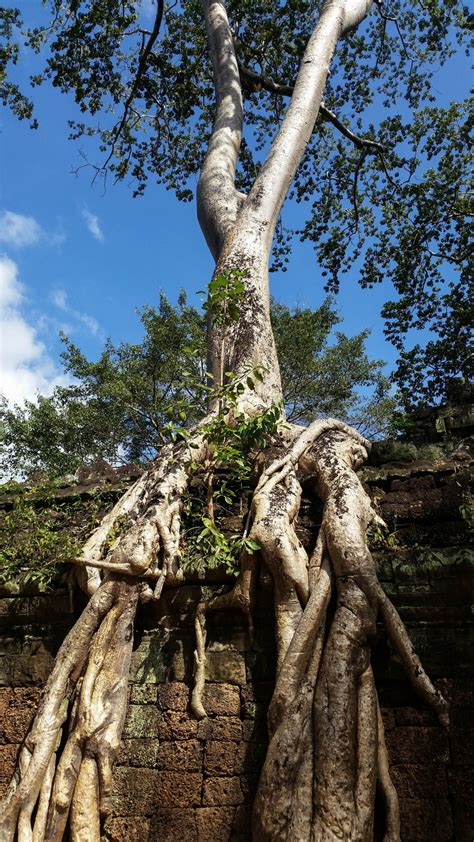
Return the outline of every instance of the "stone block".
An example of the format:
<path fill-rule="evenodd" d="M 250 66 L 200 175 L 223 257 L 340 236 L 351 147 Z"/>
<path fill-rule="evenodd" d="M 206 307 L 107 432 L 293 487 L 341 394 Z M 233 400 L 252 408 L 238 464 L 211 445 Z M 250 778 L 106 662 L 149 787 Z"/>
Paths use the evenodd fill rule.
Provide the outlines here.
<path fill-rule="evenodd" d="M 246 683 L 246 673 L 245 658 L 242 653 L 231 650 L 208 652 L 206 656 L 206 679 L 210 681 L 221 682 L 237 685 L 241 685 Z"/>
<path fill-rule="evenodd" d="M 201 771 L 202 765 L 203 748 L 201 743 L 197 740 L 178 740 L 174 741 L 165 741 L 161 743 L 159 754 L 159 767 L 164 770 L 176 770 Z"/>
<path fill-rule="evenodd" d="M 231 837 L 234 820 L 235 811 L 235 807 L 203 807 L 197 809 L 196 814 L 197 836 L 198 842 L 229 842 Z"/>
<path fill-rule="evenodd" d="M 148 838 L 148 842 L 197 842 L 196 813 L 194 809 L 160 809 L 156 814 L 152 821 L 150 834 Z M 136 842 L 142 842 L 141 838 Z"/>
<path fill-rule="evenodd" d="M 435 765 L 423 765 L 421 757 L 419 763 L 392 767 L 391 772 L 394 784 L 400 798 L 404 798 L 429 801 L 433 799 L 440 801 L 447 800 L 448 794 L 446 771 L 445 766 Z"/>
<path fill-rule="evenodd" d="M 158 689 L 158 705 L 163 710 L 186 711 L 188 707 L 190 696 L 190 688 L 185 684 L 181 682 L 171 682 L 161 685 Z"/>
<path fill-rule="evenodd" d="M 159 710 L 155 707 L 151 705 L 130 705 L 127 712 L 123 734 L 124 737 L 139 738 L 152 738 L 158 736 L 161 715 Z"/>
<path fill-rule="evenodd" d="M 131 704 L 156 704 L 157 698 L 157 687 L 153 684 L 144 683 L 146 684 L 132 684 L 130 688 L 130 696 L 129 700 Z"/>
<path fill-rule="evenodd" d="M 36 710 L 40 693 L 39 689 L 33 688 L 2 688 L 0 692 L 0 744 L 21 742 L 26 735 Z"/>
<path fill-rule="evenodd" d="M 146 840 L 150 839 L 150 819 L 140 816 L 132 816 L 126 818 L 108 817 L 104 825 L 105 837 L 108 842 L 129 842 L 132 840 Z"/>
<path fill-rule="evenodd" d="M 2 798 L 6 792 L 9 783 L 12 777 L 14 771 L 17 754 L 20 746 L 15 744 L 8 744 L 6 745 L 0 745 L 0 798 Z"/>
<path fill-rule="evenodd" d="M 455 708 L 451 711 L 450 720 L 450 737 L 452 756 L 452 762 L 454 766 L 474 766 L 474 711 L 471 709 Z"/>
<path fill-rule="evenodd" d="M 239 688 L 233 685 L 224 683 L 217 683 L 215 684 L 206 684 L 204 695 L 204 706 L 206 711 L 209 715 L 240 716 L 240 697 Z"/>
<path fill-rule="evenodd" d="M 130 669 L 130 681 L 140 684 L 157 684 L 165 681 L 167 677 L 169 668 L 169 651 L 165 646 L 165 641 L 164 637 L 160 632 L 155 635 L 144 636 L 132 654 Z"/>
<path fill-rule="evenodd" d="M 455 838 L 457 842 L 461 842 L 460 838 L 453 836 L 453 826 L 451 806 L 447 799 L 437 800 L 423 800 L 412 798 L 400 798 L 401 828 L 401 839 L 405 842 L 451 842 Z"/>
<path fill-rule="evenodd" d="M 450 758 L 448 738 L 446 732 L 440 727 L 399 726 L 388 732 L 386 736 L 387 747 L 389 751 L 391 766 L 422 763 L 434 765 L 448 763 Z"/>
<path fill-rule="evenodd" d="M 449 787 L 453 805 L 454 823 L 454 839 L 458 842 L 471 842 L 474 838 L 474 800 L 472 796 L 474 791 L 474 767 L 470 767 L 456 768 L 451 771 L 449 777 Z"/>
<path fill-rule="evenodd" d="M 116 768 L 114 776 L 114 785 L 111 803 L 112 812 L 116 816 L 154 816 L 158 810 L 165 808 L 175 808 L 186 809 L 200 804 L 201 800 L 202 777 L 201 773 L 168 771 L 166 772 L 149 769 L 125 767 Z"/>
<path fill-rule="evenodd" d="M 204 772 L 211 776 L 217 776 L 224 775 L 231 776 L 240 774 L 244 772 L 244 757 L 240 749 L 241 744 L 237 744 L 233 742 L 215 740 L 211 740 L 206 743 L 204 766 Z"/>
<path fill-rule="evenodd" d="M 225 740 L 237 741 L 243 739 L 243 725 L 241 721 L 234 717 L 217 717 L 215 718 L 207 718 L 199 722 L 197 730 L 197 735 L 199 739 L 210 740 Z"/>
<path fill-rule="evenodd" d="M 204 780 L 203 793 L 203 806 L 235 806 L 243 803 L 245 799 L 241 786 L 241 781 L 239 777 L 214 777 Z"/>
<path fill-rule="evenodd" d="M 158 730 L 159 739 L 164 741 L 185 740 L 196 738 L 198 735 L 198 721 L 194 718 L 192 714 L 180 711 L 166 711 L 161 714 Z"/>
<path fill-rule="evenodd" d="M 246 773 L 259 774 L 265 755 L 265 745 L 243 742 L 238 743 L 222 741 L 208 741 L 205 749 L 204 772 L 211 776 L 227 775 L 232 776 Z"/>
<path fill-rule="evenodd" d="M 159 757 L 160 743 L 158 739 L 146 738 L 147 739 L 125 738 L 122 742 L 117 757 L 117 764 L 151 768 L 155 768 L 159 766 Z"/>

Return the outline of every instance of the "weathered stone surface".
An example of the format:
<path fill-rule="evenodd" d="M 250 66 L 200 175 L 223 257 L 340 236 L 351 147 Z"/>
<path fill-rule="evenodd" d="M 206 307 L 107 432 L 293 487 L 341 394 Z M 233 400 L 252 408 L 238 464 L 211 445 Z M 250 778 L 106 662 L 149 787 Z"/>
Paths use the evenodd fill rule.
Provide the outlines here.
<path fill-rule="evenodd" d="M 203 748 L 201 742 L 194 740 L 177 740 L 175 741 L 165 741 L 161 743 L 159 754 L 159 764 L 160 768 L 168 770 L 177 770 L 202 771 Z"/>
<path fill-rule="evenodd" d="M 148 738 L 133 739 L 125 738 L 122 742 L 117 757 L 117 764 L 151 768 L 157 768 L 160 764 L 159 760 L 160 754 L 160 743 L 158 739 Z"/>
<path fill-rule="evenodd" d="M 237 805 L 242 804 L 245 800 L 241 785 L 241 779 L 238 777 L 212 777 L 204 781 L 203 792 L 203 805 L 207 806 L 214 805 L 218 806 L 227 805 Z"/>
<path fill-rule="evenodd" d="M 443 765 L 423 765 L 421 757 L 419 763 L 401 766 L 393 766 L 391 771 L 393 780 L 400 798 L 412 798 L 430 801 L 431 799 L 448 800 L 448 792 L 446 770 Z"/>
<path fill-rule="evenodd" d="M 157 700 L 157 687 L 153 684 L 133 684 L 130 688 L 130 695 L 129 700 L 130 704 L 156 704 Z"/>
<path fill-rule="evenodd" d="M 4 795 L 14 771 L 15 763 L 18 751 L 20 746 L 13 744 L 9 744 L 5 745 L 0 745 L 0 797 L 1 799 Z"/>
<path fill-rule="evenodd" d="M 438 801 L 434 798 L 430 801 L 411 798 L 400 798 L 401 824 L 401 837 L 404 842 L 452 842 L 454 838 L 459 842 L 461 838 L 453 836 L 453 824 L 450 804 L 447 799 Z"/>
<path fill-rule="evenodd" d="M 207 653 L 206 658 L 206 677 L 208 681 L 225 682 L 231 684 L 242 685 L 246 683 L 246 670 L 245 659 L 242 653 L 234 651 L 212 651 Z"/>
<path fill-rule="evenodd" d="M 196 813 L 195 809 L 159 809 L 152 821 L 150 835 L 147 842 L 197 842 Z"/>
<path fill-rule="evenodd" d="M 199 805 L 201 801 L 202 775 L 198 773 L 188 772 L 165 772 L 141 768 L 127 768 L 122 766 L 115 769 L 113 793 L 111 799 L 112 812 L 116 816 L 152 816 L 159 810 L 163 808 L 188 808 Z"/>
<path fill-rule="evenodd" d="M 453 799 L 454 829 L 454 839 L 458 842 L 472 842 L 474 835 L 474 800 L 472 796 L 474 791 L 474 766 L 469 767 L 456 768 L 451 771 L 449 776 L 450 782 L 450 789 Z"/>
<path fill-rule="evenodd" d="M 105 838 L 108 842 L 131 842 L 131 840 L 150 840 L 150 820 L 142 816 L 131 816 L 133 817 L 123 818 L 110 817 L 106 820 L 104 828 Z"/>
<path fill-rule="evenodd" d="M 231 807 L 203 807 L 196 810 L 197 837 L 199 842 L 228 842 L 231 836 L 235 812 L 235 808 Z"/>
<path fill-rule="evenodd" d="M 240 716 L 240 695 L 238 687 L 228 684 L 222 683 L 210 684 L 206 684 L 204 695 L 204 706 L 208 715 Z"/>
<path fill-rule="evenodd" d="M 398 765 L 418 764 L 421 762 L 434 765 L 448 763 L 450 759 L 448 737 L 445 731 L 439 727 L 399 726 L 388 732 L 386 736 L 387 746 L 389 751 L 390 761 L 393 766 Z"/>
<path fill-rule="evenodd" d="M 38 704 L 40 692 L 37 688 L 5 688 L 0 690 L 0 743 L 20 743 L 26 735 Z"/>
<path fill-rule="evenodd" d="M 243 736 L 243 725 L 241 721 L 233 717 L 218 717 L 214 718 L 208 718 L 199 722 L 198 726 L 197 735 L 199 739 L 210 740 L 240 740 Z"/>
<path fill-rule="evenodd" d="M 243 756 L 240 750 L 240 743 L 237 747 L 234 742 L 220 741 L 207 741 L 205 752 L 204 770 L 208 775 L 213 776 L 226 775 L 228 776 L 237 775 L 244 772 L 244 768 Z"/>
<path fill-rule="evenodd" d="M 265 745 L 241 742 L 237 746 L 234 742 L 219 741 L 208 741 L 205 748 L 204 771 L 211 776 L 227 775 L 231 776 L 246 773 L 259 773 L 265 754 Z"/>
<path fill-rule="evenodd" d="M 161 715 L 158 709 L 151 705 L 130 705 L 127 712 L 123 734 L 124 737 L 147 738 L 153 738 L 158 736 L 160 724 Z"/>
<path fill-rule="evenodd" d="M 166 638 L 160 633 L 157 632 L 153 635 L 144 637 L 139 643 L 132 655 L 130 670 L 130 681 L 142 684 L 153 684 L 160 683 L 166 680 L 169 668 L 169 651 L 165 648 Z"/>
<path fill-rule="evenodd" d="M 185 711 L 188 707 L 190 696 L 190 690 L 187 684 L 177 682 L 172 682 L 161 685 L 158 689 L 158 704 L 162 710 Z"/>
<path fill-rule="evenodd" d="M 198 722 L 193 716 L 181 711 L 166 711 L 161 714 L 158 730 L 158 735 L 161 740 L 179 740 L 192 739 L 198 736 Z"/>

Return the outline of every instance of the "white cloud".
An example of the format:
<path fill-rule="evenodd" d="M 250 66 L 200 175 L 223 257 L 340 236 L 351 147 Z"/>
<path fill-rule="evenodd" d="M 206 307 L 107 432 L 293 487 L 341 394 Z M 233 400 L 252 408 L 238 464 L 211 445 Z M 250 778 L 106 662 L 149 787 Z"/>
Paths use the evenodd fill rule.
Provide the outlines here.
<path fill-rule="evenodd" d="M 31 217 L 5 210 L 0 217 L 0 241 L 10 246 L 19 247 L 31 245 L 37 243 L 43 235 L 41 227 L 32 216 Z"/>
<path fill-rule="evenodd" d="M 55 386 L 67 383 L 66 377 L 59 372 L 54 362 L 47 352 L 38 335 L 38 326 L 32 323 L 24 314 L 24 307 L 26 303 L 25 292 L 18 279 L 18 268 L 15 262 L 4 255 L 0 261 L 0 390 L 10 403 L 22 404 L 25 399 L 33 400 L 37 394 L 47 395 L 51 393 Z"/>
<path fill-rule="evenodd" d="M 104 241 L 104 236 L 100 226 L 98 217 L 92 213 L 85 207 L 82 211 L 82 215 L 86 223 L 88 229 L 94 238 L 100 242 Z"/>
<path fill-rule="evenodd" d="M 57 308 L 85 326 L 93 336 L 101 336 L 102 332 L 98 321 L 93 317 L 74 308 L 69 305 L 67 294 L 64 289 L 58 289 L 52 292 L 51 298 L 52 302 Z"/>

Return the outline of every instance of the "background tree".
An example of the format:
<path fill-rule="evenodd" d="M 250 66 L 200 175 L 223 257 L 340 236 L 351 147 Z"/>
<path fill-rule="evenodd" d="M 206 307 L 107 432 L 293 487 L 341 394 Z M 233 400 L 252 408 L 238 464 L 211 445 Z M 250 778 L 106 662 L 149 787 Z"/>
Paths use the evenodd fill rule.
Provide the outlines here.
<path fill-rule="evenodd" d="M 159 308 L 146 307 L 140 315 L 144 331 L 143 341 L 135 344 L 122 342 L 117 347 L 108 341 L 97 362 L 89 361 L 74 344 L 65 337 L 62 358 L 65 372 L 72 378 L 73 385 L 55 388 L 53 395 L 13 408 L 4 405 L 1 415 L 1 457 L 4 477 L 43 472 L 50 477 L 61 476 L 83 465 L 103 458 L 116 465 L 126 462 L 148 463 L 171 437 L 185 409 L 188 428 L 206 414 L 206 397 L 201 390 L 206 381 L 206 323 L 204 315 L 188 304 L 183 294 L 175 308 L 161 295 Z M 391 396 L 389 380 L 382 373 L 383 361 L 369 360 L 365 350 L 366 331 L 350 338 L 332 330 L 341 319 L 328 298 L 318 310 L 295 309 L 273 302 L 270 310 L 281 371 L 283 395 L 288 420 L 308 423 L 318 417 L 336 416 L 353 424 L 365 434 L 379 437 L 392 431 L 396 400 Z"/>
<path fill-rule="evenodd" d="M 397 333 L 436 321 L 438 304 L 447 295 L 448 318 L 461 332 L 467 279 L 467 204 L 464 192 L 466 109 L 457 103 L 447 110 L 435 107 L 429 81 L 435 67 L 447 60 L 465 33 L 465 10 L 455 2 L 371 4 L 369 0 L 327 0 L 323 4 L 243 1 L 226 10 L 222 0 L 205 0 L 202 10 L 195 0 L 166 11 L 159 1 L 152 29 L 145 29 L 136 4 L 102 0 L 86 4 L 53 0 L 51 26 L 30 31 L 26 39 L 37 50 L 50 38 L 45 70 L 34 82 L 49 78 L 65 92 L 72 91 L 81 111 L 114 120 L 98 131 L 105 160 L 97 172 L 135 178 L 138 193 L 151 173 L 185 199 L 191 198 L 188 180 L 199 160 L 198 218 L 216 264 L 207 302 L 209 405 L 208 416 L 160 451 L 160 457 L 127 492 L 85 544 L 82 561 L 90 602 L 59 653 L 1 813 L 3 835 L 40 839 L 61 839 L 69 815 L 72 838 L 100 839 L 100 817 L 107 813 L 113 760 L 123 725 L 134 616 L 138 600 L 159 599 L 163 586 L 181 581 L 180 524 L 191 473 L 201 477 L 207 514 L 204 528 L 216 531 L 212 513 L 220 476 L 248 477 L 251 460 L 258 472 L 241 540 L 240 571 L 232 591 L 199 608 L 196 624 L 196 669 L 193 711 L 204 717 L 205 611 L 237 605 L 250 615 L 261 560 L 273 578 L 278 656 L 276 685 L 268 716 L 270 741 L 255 804 L 254 831 L 257 840 L 371 840 L 377 776 L 387 803 L 387 842 L 400 839 L 398 800 L 391 778 L 369 654 L 379 615 L 415 687 L 448 725 L 447 704 L 426 675 L 396 611 L 378 583 L 364 533 L 377 516 L 354 471 L 367 454 L 369 442 L 344 423 L 326 419 L 304 426 L 279 423 L 283 393 L 270 313 L 268 266 L 283 203 L 289 191 L 312 206 L 300 235 L 312 240 L 331 289 L 336 289 L 340 275 L 359 259 L 362 284 L 390 278 L 400 296 L 388 312 L 390 331 Z M 304 479 L 324 503 L 323 521 L 309 559 L 294 530 Z M 6 87 L 4 96 L 22 117 L 26 107 L 17 89 Z M 466 358 L 444 345 L 446 367 L 464 368 Z M 279 227 L 276 260 L 284 260 L 289 238 Z M 89 135 L 95 128 L 75 123 L 73 136 Z M 3 14 L 6 30 L 18 25 L 18 14 Z M 56 751 L 68 712 L 70 719 L 57 758 Z M 16 57 L 13 47 L 3 54 L 3 62 Z M 112 528 L 120 532 L 111 544 L 107 539 Z M 281 96 L 292 96 L 283 112 Z"/>

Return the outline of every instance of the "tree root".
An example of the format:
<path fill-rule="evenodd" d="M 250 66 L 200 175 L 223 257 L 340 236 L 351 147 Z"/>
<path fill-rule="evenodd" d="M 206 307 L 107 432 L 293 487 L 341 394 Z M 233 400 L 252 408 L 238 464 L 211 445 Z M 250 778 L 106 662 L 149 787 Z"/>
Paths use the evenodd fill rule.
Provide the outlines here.
<path fill-rule="evenodd" d="M 434 707 L 444 725 L 448 725 L 447 703 L 432 685 L 414 651 L 399 616 L 378 583 L 375 567 L 366 543 L 366 527 L 373 521 L 380 522 L 354 471 L 367 456 L 368 443 L 348 426 L 326 420 L 315 422 L 293 441 L 283 456 L 264 467 L 252 499 L 250 537 L 260 545 L 260 556 L 273 577 L 278 655 L 276 685 L 268 713 L 269 745 L 255 801 L 253 835 L 258 841 L 367 842 L 372 839 L 375 794 L 377 778 L 386 801 L 387 819 L 385 842 L 400 842 L 400 822 L 397 796 L 389 775 L 387 751 L 369 655 L 379 613 L 383 620 L 393 646 L 405 666 L 415 689 Z M 310 560 L 298 539 L 294 526 L 301 500 L 300 476 L 316 477 L 316 492 L 324 503 L 323 519 L 314 553 Z M 198 717 L 205 714 L 202 702 L 205 668 L 205 613 L 212 608 L 236 607 L 240 582 L 234 591 L 200 606 L 196 619 L 197 641 L 193 709 Z M 335 601 L 332 620 L 326 614 L 335 585 Z"/>
<path fill-rule="evenodd" d="M 254 812 L 254 839 L 267 842 L 368 842 L 372 839 L 376 779 L 387 802 L 386 842 L 400 842 L 400 820 L 397 796 L 389 772 L 387 753 L 369 654 L 379 614 L 416 690 L 434 707 L 444 725 L 448 724 L 448 705 L 432 685 L 412 647 L 400 617 L 380 587 L 366 540 L 367 525 L 378 518 L 354 471 L 367 455 L 368 442 L 344 424 L 324 419 L 294 435 L 283 456 L 264 466 L 251 503 L 248 536 L 259 545 L 259 552 L 242 554 L 239 576 L 232 591 L 200 604 L 196 616 L 195 682 L 191 706 L 197 718 L 205 717 L 206 613 L 211 610 L 242 609 L 253 635 L 253 611 L 260 558 L 273 578 L 278 657 L 275 690 L 268 712 L 269 746 L 256 797 Z M 114 756 L 120 741 L 126 711 L 128 675 L 133 641 L 133 624 L 138 600 L 159 599 L 164 584 L 180 581 L 180 503 L 189 481 L 187 464 L 191 459 L 185 443 L 165 448 L 162 460 L 135 483 L 87 542 L 79 562 L 85 567 L 85 587 L 94 592 L 84 612 L 63 643 L 44 691 L 34 723 L 21 749 L 16 772 L 0 810 L 1 842 L 60 842 L 68 822 L 72 842 L 100 842 L 101 821 L 109 811 Z M 316 493 L 324 503 L 322 523 L 311 559 L 298 539 L 294 525 L 301 505 L 301 478 L 314 480 Z M 205 460 L 207 445 L 199 427 L 192 438 L 192 462 Z"/>
<path fill-rule="evenodd" d="M 109 811 L 114 756 L 119 746 L 127 705 L 128 679 L 133 640 L 133 625 L 138 600 L 158 599 L 165 581 L 175 581 L 179 576 L 179 546 L 181 498 L 189 480 L 186 464 L 191 458 L 185 444 L 165 448 L 161 462 L 151 467 L 128 491 L 89 539 L 78 562 L 84 566 L 83 585 L 92 595 L 88 605 L 60 648 L 52 672 L 44 689 L 36 717 L 22 747 L 14 776 L 0 809 L 0 838 L 6 842 L 58 842 L 63 838 L 67 822 L 73 842 L 87 838 L 88 842 L 99 842 L 101 820 Z M 205 448 L 202 435 L 198 428 L 193 440 L 193 461 L 204 457 Z M 126 518 L 124 529 L 109 546 L 109 532 Z M 156 580 L 154 591 L 146 584 L 149 579 Z M 100 568 L 107 573 L 103 580 L 100 576 Z"/>

